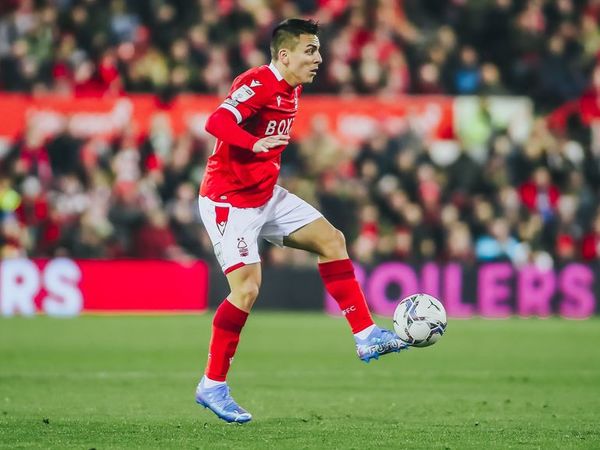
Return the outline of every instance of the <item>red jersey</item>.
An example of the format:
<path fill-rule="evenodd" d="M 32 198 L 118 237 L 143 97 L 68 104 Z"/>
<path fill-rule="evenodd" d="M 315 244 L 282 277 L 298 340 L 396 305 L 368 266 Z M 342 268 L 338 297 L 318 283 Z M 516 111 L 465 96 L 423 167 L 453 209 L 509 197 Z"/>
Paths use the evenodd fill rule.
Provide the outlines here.
<path fill-rule="evenodd" d="M 215 145 L 213 154 L 209 157 L 203 181 L 200 190 L 200 195 L 207 197 L 214 201 L 229 203 L 235 207 L 250 208 L 262 206 L 271 198 L 280 170 L 281 154 L 286 145 L 272 148 L 267 152 L 255 153 L 250 149 L 228 144 L 218 139 Z M 289 134 L 298 108 L 298 98 L 302 90 L 301 86 L 293 87 L 286 82 L 276 67 L 272 64 L 250 69 L 236 78 L 227 97 L 220 107 L 228 110 L 234 115 L 238 124 L 247 132 L 258 138 L 281 134 Z"/>

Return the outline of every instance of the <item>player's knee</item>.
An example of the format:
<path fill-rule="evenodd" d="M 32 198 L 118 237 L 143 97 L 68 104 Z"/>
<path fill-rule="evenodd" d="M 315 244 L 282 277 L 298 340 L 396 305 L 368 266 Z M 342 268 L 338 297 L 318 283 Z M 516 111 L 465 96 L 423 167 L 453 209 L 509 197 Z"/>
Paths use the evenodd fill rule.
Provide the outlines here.
<path fill-rule="evenodd" d="M 258 295 L 259 291 L 259 286 L 257 282 L 251 281 L 246 281 L 232 291 L 232 294 L 240 305 L 244 306 L 245 308 L 250 309 L 253 305 Z"/>
<path fill-rule="evenodd" d="M 329 258 L 336 259 L 340 259 L 346 257 L 347 253 L 346 246 L 346 241 L 343 233 L 339 230 L 334 228 L 331 232 L 326 235 L 322 241 L 321 249 L 322 251 L 322 256 Z"/>

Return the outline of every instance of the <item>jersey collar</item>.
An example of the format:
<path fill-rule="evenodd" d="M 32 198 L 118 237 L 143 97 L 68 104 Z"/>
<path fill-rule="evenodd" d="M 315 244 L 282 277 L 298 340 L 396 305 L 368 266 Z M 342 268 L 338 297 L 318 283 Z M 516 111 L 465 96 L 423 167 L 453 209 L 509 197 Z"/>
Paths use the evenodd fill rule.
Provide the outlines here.
<path fill-rule="evenodd" d="M 273 73 L 278 81 L 284 80 L 283 79 L 283 77 L 280 72 L 277 68 L 273 63 L 270 63 L 268 67 Z"/>
<path fill-rule="evenodd" d="M 271 62 L 268 67 L 272 73 L 273 73 L 276 78 L 278 82 L 282 82 L 285 83 L 286 88 L 289 89 L 293 89 L 293 87 L 286 81 L 284 79 L 282 75 L 275 65 Z"/>

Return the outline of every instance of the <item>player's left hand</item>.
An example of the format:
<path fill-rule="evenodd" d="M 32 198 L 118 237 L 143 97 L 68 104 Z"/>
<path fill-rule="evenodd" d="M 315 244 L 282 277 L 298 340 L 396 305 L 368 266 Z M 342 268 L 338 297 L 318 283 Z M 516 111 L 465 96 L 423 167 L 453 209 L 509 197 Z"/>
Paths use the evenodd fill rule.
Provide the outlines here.
<path fill-rule="evenodd" d="M 269 136 L 259 139 L 254 145 L 252 149 L 254 153 L 268 152 L 272 148 L 277 147 L 282 145 L 286 145 L 289 143 L 290 135 L 272 135 L 274 136 Z"/>

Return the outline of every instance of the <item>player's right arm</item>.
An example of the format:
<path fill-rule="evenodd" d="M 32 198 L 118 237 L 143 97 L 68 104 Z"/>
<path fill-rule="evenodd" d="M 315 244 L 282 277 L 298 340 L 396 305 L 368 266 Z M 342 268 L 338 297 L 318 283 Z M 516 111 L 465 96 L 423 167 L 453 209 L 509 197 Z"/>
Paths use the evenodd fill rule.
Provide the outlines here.
<path fill-rule="evenodd" d="M 207 120 L 205 128 L 209 133 L 225 143 L 239 147 L 249 149 L 256 153 L 264 152 L 268 152 L 271 148 L 287 144 L 289 140 L 289 135 L 276 135 L 259 138 L 249 133 L 237 124 L 233 114 L 222 108 L 218 108 Z"/>
<path fill-rule="evenodd" d="M 268 92 L 265 86 L 259 83 L 253 88 L 249 87 L 254 83 L 251 77 L 244 74 L 236 79 L 227 98 L 207 120 L 205 128 L 207 132 L 226 143 L 238 147 L 249 149 L 256 153 L 268 152 L 271 148 L 287 144 L 290 136 L 284 135 L 274 135 L 261 138 L 253 135 L 240 126 L 243 121 L 256 114 L 268 101 Z"/>

